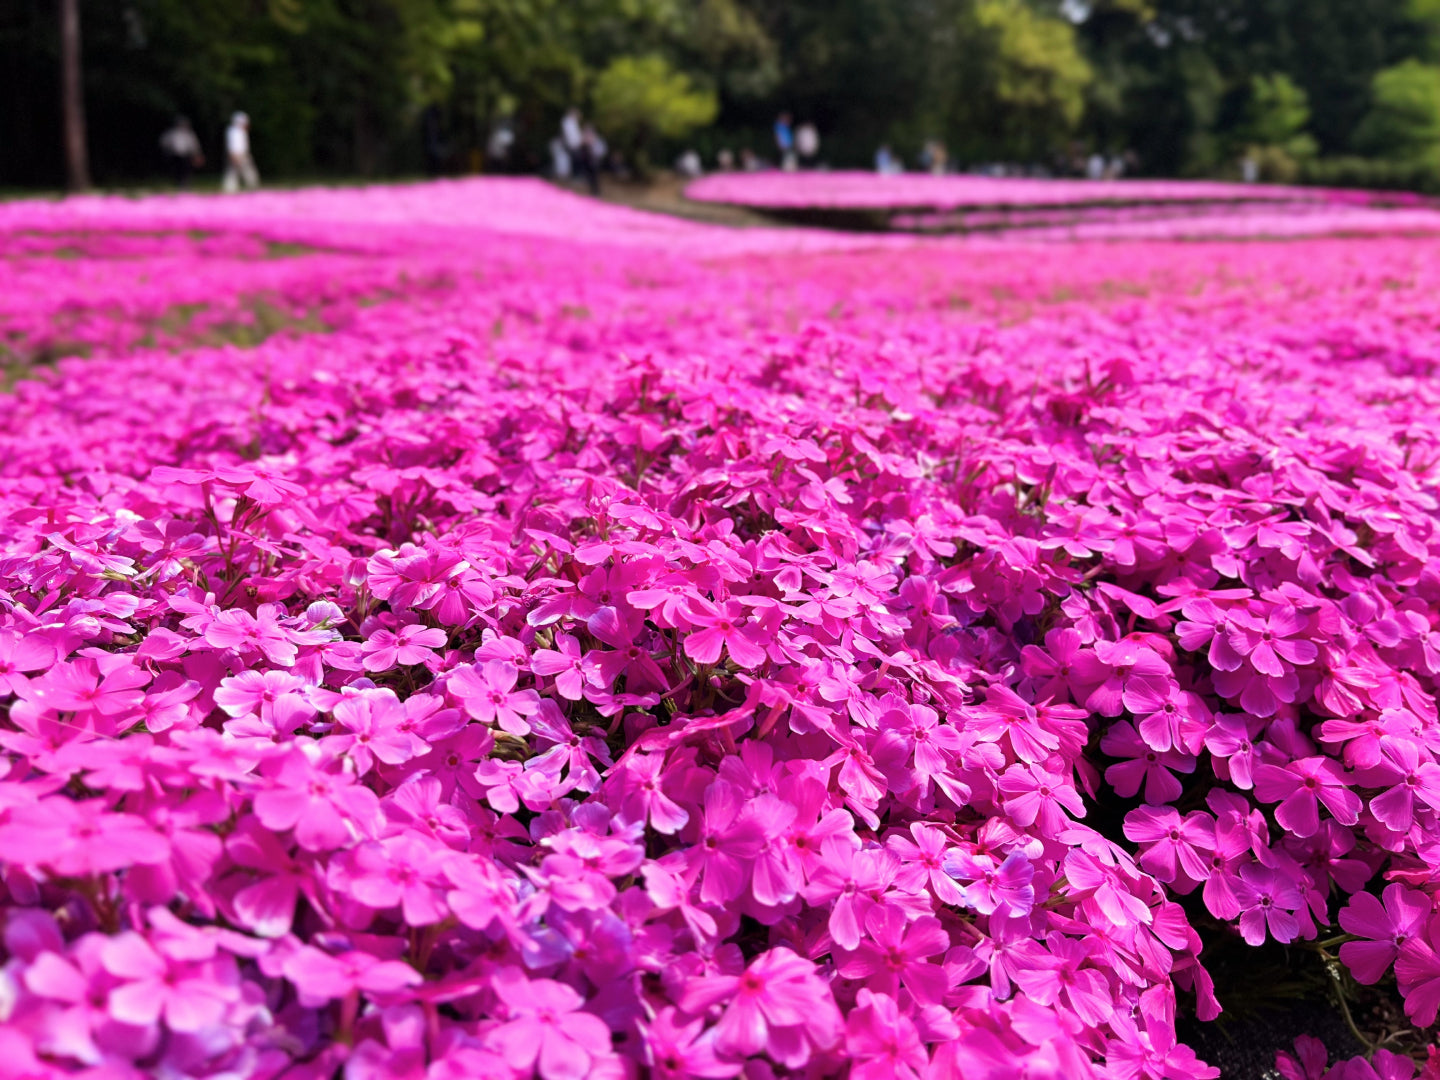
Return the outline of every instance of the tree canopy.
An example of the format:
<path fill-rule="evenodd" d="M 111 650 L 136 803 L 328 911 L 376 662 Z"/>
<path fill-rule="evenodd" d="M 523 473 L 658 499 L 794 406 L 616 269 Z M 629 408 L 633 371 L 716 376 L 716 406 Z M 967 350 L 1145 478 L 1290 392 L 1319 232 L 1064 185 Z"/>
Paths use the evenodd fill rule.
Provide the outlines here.
<path fill-rule="evenodd" d="M 573 103 L 597 118 L 615 143 L 667 152 L 689 144 L 711 153 L 722 145 L 773 154 L 769 126 L 781 109 L 820 127 L 826 161 L 836 165 L 866 164 L 882 141 L 912 159 L 924 141 L 940 138 L 962 164 L 1009 161 L 1054 167 L 1080 153 L 1128 154 L 1143 172 L 1200 175 L 1230 169 L 1246 147 L 1265 147 L 1293 158 L 1363 154 L 1398 161 L 1434 160 L 1440 127 L 1440 8 L 1440 0 L 79 0 L 92 168 L 102 184 L 141 180 L 159 171 L 157 138 L 174 114 L 189 114 L 212 154 L 231 110 L 250 112 L 256 151 L 268 176 L 388 175 L 419 171 L 421 113 L 439 107 L 454 171 L 482 167 L 489 134 L 502 122 L 516 134 L 507 168 L 538 168 L 563 111 Z M 58 184 L 62 171 L 57 0 L 9 0 L 0 17 L 0 186 Z"/>

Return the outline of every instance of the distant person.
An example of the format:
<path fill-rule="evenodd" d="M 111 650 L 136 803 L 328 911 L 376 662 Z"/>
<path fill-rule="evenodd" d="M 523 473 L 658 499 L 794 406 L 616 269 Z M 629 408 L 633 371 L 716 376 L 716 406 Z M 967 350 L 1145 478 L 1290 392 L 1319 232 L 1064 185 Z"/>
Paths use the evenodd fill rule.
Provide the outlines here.
<path fill-rule="evenodd" d="M 551 168 L 553 176 L 558 180 L 567 180 L 573 175 L 574 161 L 566 146 L 563 137 L 557 136 L 550 141 L 549 146 L 551 157 Z"/>
<path fill-rule="evenodd" d="M 591 195 L 597 197 L 600 193 L 600 173 L 608 154 L 608 146 L 592 125 L 586 124 L 582 127 L 580 146 L 575 159 L 576 173 L 584 180 Z"/>
<path fill-rule="evenodd" d="M 921 169 L 934 175 L 942 175 L 947 171 L 948 161 L 948 152 L 942 143 L 937 139 L 930 139 L 925 142 L 921 152 L 920 163 Z"/>
<path fill-rule="evenodd" d="M 560 129 L 560 137 L 567 152 L 570 156 L 573 164 L 578 165 L 579 156 L 583 146 L 584 136 L 584 131 L 582 114 L 578 108 L 570 107 L 563 116 Z"/>
<path fill-rule="evenodd" d="M 1259 162 L 1253 154 L 1247 154 L 1241 161 L 1242 180 L 1248 184 L 1253 184 L 1258 182 L 1260 178 L 1260 167 Z"/>
<path fill-rule="evenodd" d="M 736 165 L 736 159 L 732 150 L 727 147 L 721 149 L 717 155 L 717 170 L 721 172 L 731 172 L 735 171 Z"/>
<path fill-rule="evenodd" d="M 820 137 L 815 124 L 806 122 L 795 131 L 795 148 L 801 165 L 805 167 L 811 167 L 816 164 L 820 148 Z"/>
<path fill-rule="evenodd" d="M 508 163 L 509 156 L 515 140 L 514 131 L 508 119 L 499 121 L 492 131 L 486 146 L 487 166 L 495 170 L 503 169 Z"/>
<path fill-rule="evenodd" d="M 1087 160 L 1086 169 L 1086 177 L 1091 180 L 1101 180 L 1105 178 L 1106 162 L 1104 156 L 1098 153 L 1092 153 Z"/>
<path fill-rule="evenodd" d="M 614 163 L 614 156 L 607 141 L 593 125 L 586 125 L 584 131 L 584 140 L 590 147 L 598 170 L 602 172 L 608 171 Z"/>
<path fill-rule="evenodd" d="M 740 159 L 742 171 L 749 173 L 762 172 L 766 167 L 765 163 L 756 155 L 754 151 L 748 148 L 744 148 L 741 152 L 741 157 Z"/>
<path fill-rule="evenodd" d="M 225 136 L 226 148 L 226 164 L 222 184 L 223 192 L 235 193 L 243 186 L 248 189 L 257 189 L 260 183 L 259 175 L 251 153 L 249 132 L 250 124 L 247 114 L 243 112 L 235 112 L 232 117 Z"/>
<path fill-rule="evenodd" d="M 426 107 L 422 114 L 421 122 L 423 151 L 427 175 L 433 178 L 440 176 L 443 171 L 447 154 L 444 138 L 443 116 L 438 105 L 433 103 Z"/>
<path fill-rule="evenodd" d="M 188 186 L 193 170 L 204 165 L 204 156 L 197 136 L 187 117 L 178 116 L 171 127 L 161 135 L 160 145 L 178 189 L 185 190 Z"/>
<path fill-rule="evenodd" d="M 677 159 L 676 170 L 679 175 L 688 179 L 700 178 L 703 172 L 703 165 L 699 154 L 694 149 L 688 149 Z"/>
<path fill-rule="evenodd" d="M 881 175 L 894 175 L 903 171 L 903 167 L 900 161 L 894 154 L 888 144 L 884 144 L 877 151 L 875 157 L 875 171 Z"/>
<path fill-rule="evenodd" d="M 782 168 L 788 171 L 794 171 L 798 164 L 796 154 L 795 136 L 791 114 L 783 111 L 777 118 L 774 127 L 774 137 Z"/>

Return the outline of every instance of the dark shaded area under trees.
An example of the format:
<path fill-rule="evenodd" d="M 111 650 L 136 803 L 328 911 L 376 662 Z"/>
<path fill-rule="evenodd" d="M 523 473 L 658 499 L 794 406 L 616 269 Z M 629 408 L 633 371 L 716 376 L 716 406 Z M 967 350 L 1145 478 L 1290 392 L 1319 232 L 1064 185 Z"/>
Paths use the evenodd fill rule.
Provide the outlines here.
<path fill-rule="evenodd" d="M 484 155 L 497 125 L 515 133 L 504 171 L 538 170 L 565 107 L 579 103 L 627 157 L 661 163 L 691 145 L 711 161 L 722 146 L 773 156 L 769 125 L 782 108 L 819 125 L 827 164 L 865 167 L 883 142 L 913 164 L 926 139 L 940 139 L 963 167 L 1000 161 L 1064 170 L 1085 154 L 1132 155 L 1133 169 L 1151 175 L 1215 175 L 1234 171 L 1242 154 L 1257 157 L 1267 176 L 1427 187 L 1440 172 L 1440 0 L 79 0 L 90 168 L 100 185 L 144 182 L 163 173 L 156 140 L 176 112 L 190 115 L 214 163 L 229 112 L 242 108 L 251 115 L 256 156 L 267 179 L 415 175 L 423 169 L 422 115 L 438 106 L 445 171 L 496 168 Z M 65 180 L 59 0 L 0 0 L 0 187 L 55 187 Z"/>

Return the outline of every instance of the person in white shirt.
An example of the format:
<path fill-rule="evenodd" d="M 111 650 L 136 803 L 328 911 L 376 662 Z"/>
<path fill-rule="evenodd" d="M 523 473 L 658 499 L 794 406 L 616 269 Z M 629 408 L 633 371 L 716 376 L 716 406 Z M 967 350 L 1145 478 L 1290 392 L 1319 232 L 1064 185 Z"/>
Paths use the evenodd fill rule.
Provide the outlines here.
<path fill-rule="evenodd" d="M 573 107 L 567 110 L 562 120 L 560 134 L 565 149 L 571 155 L 572 161 L 578 157 L 582 149 L 584 141 L 584 136 L 582 116 L 579 109 Z"/>
<path fill-rule="evenodd" d="M 818 130 L 813 123 L 805 123 L 795 130 L 795 149 L 802 167 L 813 167 L 816 163 L 820 148 L 820 138 Z"/>
<path fill-rule="evenodd" d="M 160 140 L 161 149 L 169 164 L 177 186 L 181 190 L 187 188 L 193 169 L 204 164 L 204 155 L 197 136 L 187 117 L 179 116 L 171 127 L 165 131 Z"/>
<path fill-rule="evenodd" d="M 562 138 L 558 136 L 550 141 L 549 146 L 553 176 L 558 180 L 568 180 L 573 172 L 574 162 Z"/>
<path fill-rule="evenodd" d="M 243 112 L 235 112 L 226 133 L 226 150 L 227 158 L 222 187 L 226 193 L 235 193 L 242 185 L 249 189 L 259 188 L 259 176 L 251 154 L 249 135 L 249 117 Z"/>

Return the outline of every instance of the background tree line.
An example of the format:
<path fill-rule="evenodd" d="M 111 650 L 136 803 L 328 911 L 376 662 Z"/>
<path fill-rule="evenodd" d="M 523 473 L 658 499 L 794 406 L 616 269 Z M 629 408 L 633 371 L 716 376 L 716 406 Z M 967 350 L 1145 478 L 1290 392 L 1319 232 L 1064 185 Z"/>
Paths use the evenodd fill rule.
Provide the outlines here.
<path fill-rule="evenodd" d="M 834 165 L 866 165 L 881 142 L 913 161 L 924 140 L 940 139 L 961 164 L 1005 161 L 1055 166 L 1079 153 L 1129 154 L 1144 174 L 1201 175 L 1224 172 L 1249 153 L 1272 175 L 1422 185 L 1440 173 L 1440 0 L 0 0 L 0 186 L 56 186 L 65 174 L 60 16 L 67 3 L 79 9 L 89 160 L 98 183 L 143 181 L 161 171 L 156 139 L 175 113 L 190 115 L 215 163 L 226 118 L 237 107 L 251 114 L 256 154 L 269 177 L 382 176 L 421 171 L 421 113 L 436 105 L 451 170 L 480 168 L 492 132 L 502 124 L 516 136 L 506 169 L 539 168 L 564 108 L 578 103 L 629 156 L 662 160 L 681 146 L 771 151 L 768 126 L 781 108 L 818 125 L 825 140 L 823 159 Z"/>

